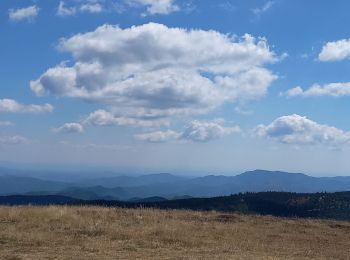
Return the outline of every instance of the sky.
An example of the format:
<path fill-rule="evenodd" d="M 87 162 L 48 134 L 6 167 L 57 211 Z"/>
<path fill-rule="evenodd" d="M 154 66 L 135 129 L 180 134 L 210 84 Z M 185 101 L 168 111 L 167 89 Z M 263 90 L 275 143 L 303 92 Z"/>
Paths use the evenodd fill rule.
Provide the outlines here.
<path fill-rule="evenodd" d="M 317 176 L 350 175 L 350 118 L 347 114 L 350 108 L 350 30 L 349 1 L 257 0 L 77 0 L 1 0 L 0 5 L 0 151 L 0 165 L 49 169 L 109 169 L 126 173 L 168 172 L 182 174 L 235 174 L 247 170 L 260 169 L 302 172 Z"/>

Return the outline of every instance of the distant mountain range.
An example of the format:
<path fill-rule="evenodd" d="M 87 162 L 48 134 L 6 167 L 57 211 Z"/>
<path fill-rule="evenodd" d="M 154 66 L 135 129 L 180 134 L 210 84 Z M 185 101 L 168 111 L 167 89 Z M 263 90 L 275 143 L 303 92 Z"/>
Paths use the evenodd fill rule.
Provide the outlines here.
<path fill-rule="evenodd" d="M 72 185 L 71 183 L 66 183 L 54 181 L 43 180 L 35 178 L 29 177 L 20 176 L 12 175 L 0 175 L 0 195 L 7 194 L 24 194 L 30 192 L 45 191 L 58 192 Z"/>
<path fill-rule="evenodd" d="M 37 176 L 30 173 L 26 177 L 23 171 L 19 173 L 14 170 L 0 169 L 0 195 L 12 195 L 16 194 L 39 195 L 54 195 L 65 196 L 78 199 L 91 200 L 103 199 L 108 200 L 140 201 L 145 198 L 160 198 L 169 199 L 187 197 L 208 197 L 225 196 L 245 192 L 255 192 L 276 191 L 306 193 L 350 191 L 350 177 L 312 177 L 304 174 L 275 171 L 256 170 L 247 172 L 234 176 L 218 176 L 212 175 L 201 177 L 189 178 L 173 175 L 166 173 L 145 175 L 141 176 L 119 176 L 95 178 L 83 179 L 85 178 L 65 178 L 72 181 L 64 182 L 31 177 L 29 176 Z"/>

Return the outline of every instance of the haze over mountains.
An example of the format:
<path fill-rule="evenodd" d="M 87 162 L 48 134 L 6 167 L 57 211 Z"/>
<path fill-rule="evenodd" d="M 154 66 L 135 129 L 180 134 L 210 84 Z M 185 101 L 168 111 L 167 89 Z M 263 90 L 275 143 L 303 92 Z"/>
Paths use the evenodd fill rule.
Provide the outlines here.
<path fill-rule="evenodd" d="M 222 196 L 244 192 L 282 191 L 289 192 L 299 192 L 303 193 L 349 191 L 350 189 L 350 177 L 312 177 L 304 174 L 275 171 L 256 170 L 247 172 L 234 176 L 218 176 L 212 175 L 201 177 L 184 177 L 172 175 L 167 173 L 153 174 L 138 176 L 118 176 L 95 178 L 72 177 L 65 182 L 33 177 L 30 176 L 39 176 L 34 173 L 28 173 L 28 176 L 24 176 L 24 171 L 20 171 L 5 169 L 0 169 L 0 195 L 11 195 L 15 194 L 36 195 L 62 195 L 74 198 L 91 200 L 95 199 L 118 200 L 140 200 L 151 197 L 155 200 L 160 197 L 166 199 L 196 197 L 209 197 Z"/>

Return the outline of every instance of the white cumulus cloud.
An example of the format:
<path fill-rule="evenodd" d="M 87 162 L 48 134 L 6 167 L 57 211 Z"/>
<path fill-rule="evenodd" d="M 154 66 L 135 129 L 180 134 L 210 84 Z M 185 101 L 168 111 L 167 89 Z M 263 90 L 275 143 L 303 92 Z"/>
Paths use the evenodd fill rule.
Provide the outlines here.
<path fill-rule="evenodd" d="M 111 25 L 104 25 L 91 32 L 74 35 L 70 38 L 61 40 L 58 47 L 62 51 L 71 53 L 75 61 L 71 66 L 63 63 L 55 67 L 50 68 L 37 79 L 30 82 L 32 91 L 38 96 L 47 95 L 76 98 L 98 103 L 108 106 L 108 113 L 112 113 L 114 124 L 125 124 L 116 121 L 128 119 L 135 121 L 150 121 L 165 117 L 184 115 L 202 114 L 219 107 L 226 102 L 235 102 L 241 100 L 249 100 L 264 97 L 271 83 L 278 77 L 264 65 L 276 62 L 280 59 L 269 47 L 265 38 L 256 39 L 249 35 L 244 35 L 241 39 L 210 30 L 189 30 L 181 28 L 170 28 L 161 24 L 150 23 L 125 29 Z"/>
<path fill-rule="evenodd" d="M 298 86 L 294 88 L 288 90 L 286 93 L 287 96 L 292 97 L 300 96 L 305 97 L 326 96 L 336 97 L 349 96 L 350 94 L 350 82 L 344 82 L 342 83 L 332 83 L 321 86 L 322 85 L 316 84 L 312 85 L 311 87 L 305 90 Z"/>
<path fill-rule="evenodd" d="M 39 14 L 40 8 L 35 5 L 31 6 L 30 6 L 23 8 L 13 9 L 9 9 L 8 13 L 10 21 L 20 21 L 25 20 L 30 21 L 32 20 Z"/>
<path fill-rule="evenodd" d="M 334 61 L 338 61 L 350 58 L 350 39 L 343 39 L 336 41 L 332 42 L 328 42 L 323 46 L 321 51 L 319 54 L 318 59 L 321 61 L 325 62 Z"/>
<path fill-rule="evenodd" d="M 350 132 L 345 132 L 334 127 L 323 124 L 320 124 L 311 120 L 304 116 L 293 114 L 294 115 L 283 116 L 278 118 L 268 125 L 259 125 L 256 129 L 256 134 L 261 137 L 275 140 L 282 143 L 298 145 L 314 145 L 321 144 L 328 145 L 332 147 L 339 147 L 350 144 Z"/>
<path fill-rule="evenodd" d="M 32 104 L 28 105 L 22 104 L 12 99 L 0 99 L 0 113 L 31 113 L 35 114 L 44 113 L 48 113 L 53 111 L 53 106 L 49 104 L 40 105 L 36 105 Z"/>

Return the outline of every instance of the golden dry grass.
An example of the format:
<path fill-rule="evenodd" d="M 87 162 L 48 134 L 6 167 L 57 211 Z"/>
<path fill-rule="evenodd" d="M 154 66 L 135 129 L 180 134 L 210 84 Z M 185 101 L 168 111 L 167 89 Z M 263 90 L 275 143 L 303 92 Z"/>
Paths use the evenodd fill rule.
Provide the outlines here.
<path fill-rule="evenodd" d="M 350 259 L 350 222 L 298 219 L 289 219 L 270 217 L 233 215 L 213 212 L 198 212 L 174 210 L 136 209 L 123 209 L 92 207 L 79 207 L 52 206 L 48 207 L 0 207 L 0 258 L 9 260 L 30 259 L 164 259 Z"/>

